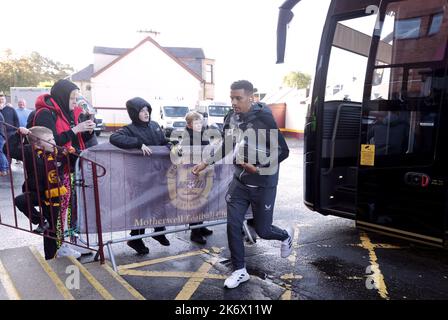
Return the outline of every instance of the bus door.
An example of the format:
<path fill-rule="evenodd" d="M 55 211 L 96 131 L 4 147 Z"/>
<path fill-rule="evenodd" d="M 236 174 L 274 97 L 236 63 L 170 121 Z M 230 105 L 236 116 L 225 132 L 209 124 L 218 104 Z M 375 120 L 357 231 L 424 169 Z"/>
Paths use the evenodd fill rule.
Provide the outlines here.
<path fill-rule="evenodd" d="M 356 222 L 358 227 L 437 246 L 446 246 L 447 234 L 447 161 L 446 157 L 447 139 L 447 58 L 448 16 L 446 0 L 412 0 L 398 1 L 382 1 L 379 13 L 380 28 L 373 38 L 370 50 L 362 108 L 357 178 L 356 207 Z"/>
<path fill-rule="evenodd" d="M 304 202 L 310 208 L 321 213 L 355 219 L 356 215 L 357 183 L 357 168 L 360 138 L 360 131 L 363 93 L 371 41 L 376 21 L 376 13 L 365 8 L 376 1 L 333 1 L 330 7 L 326 24 L 323 33 L 319 55 L 313 91 L 313 100 L 307 115 L 305 127 L 304 160 Z"/>

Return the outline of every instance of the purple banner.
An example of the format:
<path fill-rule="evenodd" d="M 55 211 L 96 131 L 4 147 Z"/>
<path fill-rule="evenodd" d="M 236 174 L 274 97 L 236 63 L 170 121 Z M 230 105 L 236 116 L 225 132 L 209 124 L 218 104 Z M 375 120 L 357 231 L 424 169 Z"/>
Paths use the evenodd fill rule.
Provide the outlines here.
<path fill-rule="evenodd" d="M 183 225 L 196 222 L 205 221 L 221 220 L 226 218 L 226 205 L 225 196 L 232 177 L 233 170 L 232 165 L 218 163 L 209 167 L 198 176 L 191 174 L 192 164 L 173 164 L 170 159 L 170 150 L 164 146 L 151 146 L 152 156 L 143 156 L 140 150 L 123 150 L 106 143 L 88 149 L 81 153 L 83 157 L 96 162 L 106 168 L 106 174 L 98 179 L 98 187 L 100 202 L 102 228 L 103 232 L 109 232 L 160 226 Z M 81 160 L 77 172 L 78 183 L 84 182 L 85 188 L 77 187 L 78 227 L 81 233 L 95 233 L 96 227 L 96 219 L 91 162 Z M 98 175 L 103 174 L 102 169 L 98 167 Z"/>

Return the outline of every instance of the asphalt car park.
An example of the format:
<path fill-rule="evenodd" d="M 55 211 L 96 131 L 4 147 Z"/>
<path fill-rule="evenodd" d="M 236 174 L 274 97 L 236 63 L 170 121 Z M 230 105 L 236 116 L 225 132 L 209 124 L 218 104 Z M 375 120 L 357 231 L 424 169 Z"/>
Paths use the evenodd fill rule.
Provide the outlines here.
<path fill-rule="evenodd" d="M 198 245 L 190 241 L 190 230 L 167 234 L 172 245 L 164 247 L 150 237 L 144 239 L 150 253 L 140 257 L 124 243 L 113 244 L 113 248 L 120 275 L 147 299 L 152 300 L 351 300 L 399 300 L 448 299 L 448 256 L 446 251 L 415 244 L 381 235 L 362 231 L 356 228 L 354 221 L 331 216 L 323 216 L 306 208 L 302 201 L 302 162 L 303 142 L 289 137 L 290 157 L 281 164 L 280 179 L 275 207 L 274 223 L 282 228 L 292 224 L 295 230 L 294 249 L 293 254 L 285 260 L 280 257 L 280 242 L 257 239 L 256 244 L 246 243 L 246 263 L 251 280 L 234 289 L 223 289 L 224 279 L 232 273 L 225 224 L 212 227 L 214 233 L 207 238 L 207 245 Z M 0 226 L 1 249 L 31 243 L 42 249 L 40 237 L 22 233 Z M 1 194 L 1 210 L 12 210 L 7 195 Z M 107 140 L 107 134 L 99 136 L 100 143 Z M 0 182 L 3 188 L 9 181 L 3 178 Z M 82 262 L 90 261 L 93 257 L 85 257 Z"/>

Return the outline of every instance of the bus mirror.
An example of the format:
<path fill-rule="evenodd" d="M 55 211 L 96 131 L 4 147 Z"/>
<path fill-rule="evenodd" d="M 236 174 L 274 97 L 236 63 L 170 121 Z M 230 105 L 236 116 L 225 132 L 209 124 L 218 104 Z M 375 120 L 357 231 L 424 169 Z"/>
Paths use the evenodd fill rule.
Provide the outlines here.
<path fill-rule="evenodd" d="M 284 58 L 286 45 L 287 26 L 292 20 L 294 15 L 291 10 L 300 0 L 287 0 L 279 7 L 279 14 L 277 28 L 277 59 L 276 63 L 279 64 L 284 62 Z"/>

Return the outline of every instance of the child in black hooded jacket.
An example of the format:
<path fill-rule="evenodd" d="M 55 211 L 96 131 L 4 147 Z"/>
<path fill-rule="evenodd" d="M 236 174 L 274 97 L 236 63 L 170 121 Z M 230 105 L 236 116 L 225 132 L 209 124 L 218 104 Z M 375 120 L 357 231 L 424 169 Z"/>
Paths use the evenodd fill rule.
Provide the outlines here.
<path fill-rule="evenodd" d="M 162 145 L 168 145 L 169 142 L 166 138 L 158 123 L 150 120 L 150 117 L 152 109 L 150 103 L 139 97 L 127 100 L 126 105 L 127 111 L 132 122 L 132 124 L 122 127 L 110 136 L 110 143 L 117 147 L 124 149 L 141 149 L 144 155 L 151 156 L 151 151 L 149 146 Z M 144 244 L 143 239 L 131 240 L 126 243 L 140 254 L 145 254 L 149 253 L 149 249 Z M 161 235 L 152 237 L 164 246 L 169 246 L 170 242 L 165 235 Z M 141 235 L 145 233 L 145 229 L 137 229 L 130 232 L 131 236 Z M 154 229 L 156 232 L 165 230 L 165 227 L 158 227 Z"/>

